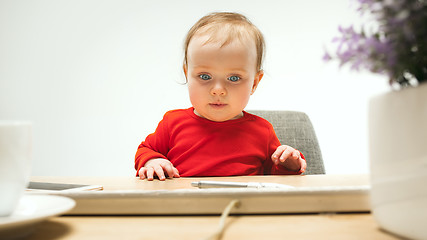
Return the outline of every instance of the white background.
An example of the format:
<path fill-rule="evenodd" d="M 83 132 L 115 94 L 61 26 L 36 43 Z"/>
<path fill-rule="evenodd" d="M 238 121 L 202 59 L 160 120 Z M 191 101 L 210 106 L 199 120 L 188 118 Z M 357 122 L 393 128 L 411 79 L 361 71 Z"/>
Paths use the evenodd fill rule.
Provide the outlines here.
<path fill-rule="evenodd" d="M 386 78 L 365 72 L 359 73 L 349 71 L 348 67 L 339 68 L 337 63 L 323 63 L 324 48 L 332 49 L 331 39 L 338 35 L 338 25 L 361 24 L 355 1 L 334 0 L 326 1 L 309 0 L 301 1 L 218 0 L 214 1 L 180 0 L 141 1 L 121 0 L 75 0 L 71 1 L 55 0 L 0 0 L 0 120 L 29 120 L 33 122 L 33 160 L 32 175 L 113 176 L 124 175 L 134 176 L 134 155 L 140 142 L 153 131 L 167 110 L 190 107 L 182 73 L 183 41 L 188 30 L 199 18 L 212 11 L 235 11 L 245 14 L 266 36 L 267 52 L 264 68 L 266 74 L 246 109 L 296 110 L 305 112 L 310 116 L 317 133 L 324 159 L 327 174 L 369 173 L 367 126 L 368 100 L 374 95 L 388 91 Z"/>

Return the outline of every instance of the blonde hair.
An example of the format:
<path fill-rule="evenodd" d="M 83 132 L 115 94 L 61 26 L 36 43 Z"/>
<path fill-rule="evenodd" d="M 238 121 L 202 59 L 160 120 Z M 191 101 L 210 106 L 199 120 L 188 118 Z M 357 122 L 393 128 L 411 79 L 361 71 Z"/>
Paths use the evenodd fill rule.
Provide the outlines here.
<path fill-rule="evenodd" d="M 222 41 L 221 46 L 224 46 L 237 39 L 241 40 L 251 38 L 254 40 L 257 54 L 256 69 L 259 72 L 262 68 L 262 64 L 264 56 L 265 43 L 263 35 L 258 28 L 254 25 L 242 14 L 229 12 L 214 12 L 202 17 L 199 21 L 195 23 L 189 31 L 185 40 L 184 47 L 184 65 L 187 66 L 187 53 L 189 44 L 191 40 L 195 35 L 200 34 L 202 35 L 208 33 L 211 35 L 207 42 L 218 41 Z"/>

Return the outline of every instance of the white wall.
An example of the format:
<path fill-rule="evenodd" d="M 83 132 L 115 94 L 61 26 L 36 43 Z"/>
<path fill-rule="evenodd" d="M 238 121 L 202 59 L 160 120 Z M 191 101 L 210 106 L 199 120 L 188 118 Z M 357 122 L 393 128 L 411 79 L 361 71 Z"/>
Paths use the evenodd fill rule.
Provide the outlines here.
<path fill-rule="evenodd" d="M 180 85 L 184 78 L 181 71 L 182 59 L 182 44 L 187 30 L 202 16 L 213 11 L 238 11 L 248 16 L 264 33 L 267 43 L 267 55 L 264 67 L 266 75 L 246 109 L 272 109 L 305 111 L 310 116 L 318 135 L 328 174 L 343 173 L 368 173 L 366 116 L 368 98 L 388 89 L 385 78 L 365 73 L 349 72 L 347 68 L 339 69 L 337 64 L 326 64 L 322 62 L 323 49 L 337 33 L 338 24 L 347 25 L 360 22 L 354 6 L 344 0 L 319 1 L 315 0 L 299 1 L 220 0 L 212 1 L 182 0 L 145 1 L 129 0 L 75 0 L 71 1 L 53 0 L 0 0 L 0 119 L 32 120 L 34 124 L 34 142 L 33 175 L 91 175 L 95 176 L 134 175 L 133 158 L 137 147 L 147 134 L 152 132 L 166 110 L 178 108 L 186 108 L 190 106 L 185 85 Z"/>

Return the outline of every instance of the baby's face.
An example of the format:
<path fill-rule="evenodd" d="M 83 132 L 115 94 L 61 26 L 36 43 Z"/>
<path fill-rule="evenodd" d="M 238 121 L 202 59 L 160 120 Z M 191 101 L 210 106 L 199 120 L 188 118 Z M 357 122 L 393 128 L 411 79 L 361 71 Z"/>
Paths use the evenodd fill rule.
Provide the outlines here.
<path fill-rule="evenodd" d="M 255 90 L 263 75 L 262 71 L 256 71 L 256 62 L 257 56 L 255 43 L 249 40 L 245 41 L 236 40 L 226 45 L 221 47 L 220 43 L 214 42 L 206 43 L 207 36 L 196 36 L 190 41 L 187 52 L 187 66 L 183 66 L 188 82 L 188 87 L 190 99 L 196 114 L 210 120 L 220 122 L 238 118 L 244 115 L 242 112 L 249 100 L 250 96 Z"/>

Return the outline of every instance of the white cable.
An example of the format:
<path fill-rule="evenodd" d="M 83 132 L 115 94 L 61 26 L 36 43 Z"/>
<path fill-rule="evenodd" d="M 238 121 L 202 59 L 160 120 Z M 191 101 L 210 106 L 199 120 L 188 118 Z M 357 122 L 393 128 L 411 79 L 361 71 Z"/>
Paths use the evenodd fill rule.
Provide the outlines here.
<path fill-rule="evenodd" d="M 237 209 L 240 205 L 240 201 L 236 199 L 234 199 L 228 204 L 222 213 L 220 218 L 219 225 L 218 229 L 209 237 L 205 239 L 208 240 L 219 240 L 221 239 L 224 232 L 225 224 L 225 222 L 230 213 L 231 210 L 235 207 L 237 207 Z"/>

